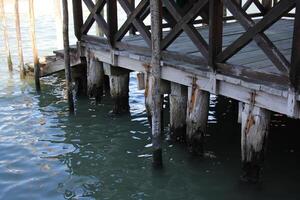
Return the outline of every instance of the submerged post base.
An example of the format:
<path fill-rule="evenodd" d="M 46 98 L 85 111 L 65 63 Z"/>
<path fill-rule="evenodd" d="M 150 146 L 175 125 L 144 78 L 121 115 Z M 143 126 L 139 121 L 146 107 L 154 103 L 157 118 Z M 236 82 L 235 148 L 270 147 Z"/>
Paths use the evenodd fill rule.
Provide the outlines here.
<path fill-rule="evenodd" d="M 162 153 L 162 149 L 155 149 L 153 152 L 153 162 L 152 164 L 154 168 L 158 168 L 158 169 L 163 167 Z"/>

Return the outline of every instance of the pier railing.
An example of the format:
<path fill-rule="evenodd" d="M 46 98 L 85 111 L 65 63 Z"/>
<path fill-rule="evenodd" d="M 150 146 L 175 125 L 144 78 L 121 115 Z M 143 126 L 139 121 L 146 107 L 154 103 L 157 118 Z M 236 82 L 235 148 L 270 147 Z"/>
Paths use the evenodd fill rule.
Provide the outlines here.
<path fill-rule="evenodd" d="M 298 68 L 296 66 L 299 62 L 300 24 L 298 15 L 291 11 L 300 5 L 297 0 L 248 0 L 244 1 L 238 0 L 187 0 L 184 5 L 178 5 L 175 0 L 161 0 L 162 23 L 163 35 L 161 43 L 162 53 L 162 58 L 182 61 L 193 64 L 210 66 L 212 70 L 222 73 L 235 73 L 237 76 L 242 73 L 244 77 L 254 78 L 284 84 L 291 84 L 295 87 L 300 85 L 297 81 L 299 76 Z M 142 0 L 138 1 L 130 0 L 99 0 L 95 3 L 91 0 L 73 0 L 73 9 L 74 15 L 75 33 L 79 41 L 83 41 L 104 44 L 113 49 L 125 50 L 130 50 L 141 53 L 151 55 L 151 27 L 145 23 L 145 19 L 150 16 L 149 0 Z M 243 48 L 252 41 L 256 42 L 257 46 L 261 49 L 273 64 L 282 74 L 277 76 L 269 75 L 258 72 L 244 70 L 243 66 L 229 63 L 228 60 L 235 55 Z M 295 18 L 295 29 L 291 59 L 287 59 L 278 49 L 268 37 L 265 33 L 271 26 L 284 17 Z M 183 32 L 189 37 L 202 56 L 194 56 L 172 51 L 168 49 Z M 228 46 L 223 49 L 223 37 L 224 21 L 229 23 L 233 21 L 240 23 L 246 31 Z M 144 46 L 131 43 L 126 39 L 129 34 L 138 34 L 144 42 Z M 94 23 L 98 24 L 104 35 L 103 37 L 89 35 L 88 33 Z M 127 14 L 127 18 L 123 24 L 118 25 L 118 9 L 122 9 Z M 209 26 L 209 32 L 208 39 L 203 36 L 198 30 L 198 26 Z M 85 21 L 83 21 L 82 12 L 82 6 L 83 2 L 89 10 L 89 15 Z M 251 5 L 255 5 L 259 12 L 255 13 L 248 12 Z M 106 17 L 100 14 L 106 8 Z M 229 11 L 229 15 L 224 15 L 225 11 Z"/>

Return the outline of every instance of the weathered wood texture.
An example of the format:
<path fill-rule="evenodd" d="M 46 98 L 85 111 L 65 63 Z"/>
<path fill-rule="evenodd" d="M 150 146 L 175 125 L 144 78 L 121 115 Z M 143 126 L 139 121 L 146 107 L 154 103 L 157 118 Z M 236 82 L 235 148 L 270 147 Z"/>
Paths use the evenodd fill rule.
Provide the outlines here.
<path fill-rule="evenodd" d="M 3 36 L 4 43 L 4 47 L 6 55 L 7 62 L 9 71 L 12 71 L 13 69 L 13 65 L 11 55 L 9 44 L 9 41 L 7 27 L 6 17 L 4 4 L 3 0 L 0 0 L 0 18 L 2 22 Z"/>
<path fill-rule="evenodd" d="M 110 94 L 113 101 L 113 113 L 117 114 L 130 112 L 129 111 L 129 73 L 124 73 L 126 74 L 114 75 L 109 76 L 110 84 Z"/>
<path fill-rule="evenodd" d="M 186 137 L 186 122 L 187 102 L 188 100 L 187 95 L 188 91 L 187 87 L 176 83 L 171 83 L 171 94 L 169 95 L 170 103 L 170 130 L 171 138 L 174 140 L 185 141 Z"/>
<path fill-rule="evenodd" d="M 209 102 L 209 93 L 205 91 L 203 91 L 197 86 L 196 81 L 195 79 L 193 85 L 193 86 L 188 88 L 188 94 L 187 117 L 187 142 L 189 150 L 191 153 L 199 155 L 203 155 L 203 149 L 204 139 L 206 132 L 208 118 Z"/>
<path fill-rule="evenodd" d="M 15 0 L 14 3 L 15 18 L 16 34 L 18 50 L 19 65 L 20 71 L 20 75 L 21 79 L 24 79 L 25 77 L 24 60 L 23 52 L 22 41 L 21 31 L 20 24 L 19 7 L 19 0 Z"/>
<path fill-rule="evenodd" d="M 100 101 L 103 95 L 104 78 L 104 74 L 103 63 L 98 61 L 92 53 L 90 53 L 86 56 L 87 60 L 87 92 L 89 97 L 97 99 L 96 100 L 96 101 Z"/>
<path fill-rule="evenodd" d="M 242 131 L 241 142 L 242 158 L 242 162 L 244 173 L 242 177 L 243 180 L 253 182 L 257 182 L 260 178 L 263 162 L 265 157 L 267 142 L 268 135 L 270 122 L 270 111 L 254 106 L 250 104 L 246 104 L 243 109 L 242 114 Z M 255 98 L 255 96 L 252 97 Z"/>
<path fill-rule="evenodd" d="M 30 32 L 32 48 L 33 56 L 34 69 L 35 79 L 35 84 L 37 92 L 39 92 L 41 91 L 40 80 L 40 70 L 39 63 L 38 52 L 36 44 L 35 24 L 35 7 L 34 0 L 29 0 L 29 9 L 30 27 Z"/>
<path fill-rule="evenodd" d="M 150 106 L 152 119 L 152 136 L 153 158 L 153 165 L 156 167 L 162 167 L 162 136 L 161 121 L 162 117 L 161 114 L 162 104 L 160 87 L 161 83 L 161 64 L 160 66 L 161 58 L 161 49 L 162 31 L 161 27 L 162 25 L 161 0 L 150 0 L 151 23 L 152 31 L 151 37 L 152 45 L 152 54 L 150 68 L 147 79 L 148 81 L 147 85 L 146 100 Z"/>
<path fill-rule="evenodd" d="M 69 107 L 69 111 L 72 115 L 75 111 L 75 109 L 73 95 L 72 76 L 70 60 L 70 54 L 69 35 L 69 19 L 68 6 L 68 2 L 67 0 L 63 0 L 62 2 L 63 14 L 63 33 L 64 47 L 64 51 L 65 71 L 66 85 L 67 91 L 67 95 Z"/>

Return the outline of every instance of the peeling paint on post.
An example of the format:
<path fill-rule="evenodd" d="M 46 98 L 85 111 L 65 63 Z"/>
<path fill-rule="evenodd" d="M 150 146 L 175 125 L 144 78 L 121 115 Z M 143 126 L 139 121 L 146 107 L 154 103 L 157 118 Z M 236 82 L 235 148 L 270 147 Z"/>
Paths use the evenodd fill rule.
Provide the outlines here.
<path fill-rule="evenodd" d="M 242 134 L 241 139 L 242 161 L 242 166 L 244 173 L 241 178 L 244 181 L 249 182 L 253 182 L 255 183 L 259 181 L 261 175 L 262 167 L 265 155 L 267 138 L 268 136 L 270 120 L 270 111 L 257 107 L 252 106 L 254 105 L 245 104 L 242 114 Z"/>
<path fill-rule="evenodd" d="M 188 95 L 187 118 L 187 142 L 189 151 L 194 154 L 199 155 L 203 155 L 204 148 L 203 147 L 204 141 L 204 137 L 206 133 L 208 117 L 209 104 L 209 100 L 210 96 L 208 92 L 200 90 L 196 84 L 196 80 L 194 80 L 193 87 L 189 87 L 188 90 Z"/>

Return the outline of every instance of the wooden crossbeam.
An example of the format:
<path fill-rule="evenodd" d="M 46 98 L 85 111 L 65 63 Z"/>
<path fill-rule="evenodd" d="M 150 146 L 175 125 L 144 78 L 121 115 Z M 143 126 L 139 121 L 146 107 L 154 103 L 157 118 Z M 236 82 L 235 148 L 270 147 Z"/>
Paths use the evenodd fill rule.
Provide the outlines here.
<path fill-rule="evenodd" d="M 265 7 L 261 4 L 259 0 L 253 0 L 253 2 L 259 10 L 261 13 L 265 14 L 266 12 L 266 11 Z"/>
<path fill-rule="evenodd" d="M 138 18 L 141 13 L 144 13 L 147 8 L 149 8 L 149 0 L 142 0 L 139 4 L 134 10 L 129 4 L 128 0 L 119 0 L 119 2 L 122 7 L 128 16 L 127 20 L 125 22 L 121 27 L 117 33 L 116 32 L 115 39 L 116 41 L 120 41 L 125 35 L 131 27 L 131 25 L 133 25 L 141 35 L 148 45 L 150 48 L 151 44 L 151 35 L 149 31 L 143 22 Z"/>
<path fill-rule="evenodd" d="M 163 2 L 166 7 L 173 16 L 177 23 L 167 36 L 163 39 L 162 44 L 162 49 L 164 49 L 168 48 L 175 39 L 184 31 L 185 31 L 190 38 L 197 47 L 203 56 L 206 58 L 208 57 L 208 45 L 204 38 L 201 35 L 196 29 L 190 22 L 194 20 L 198 15 L 199 13 L 208 2 L 208 0 L 197 1 L 191 9 L 184 15 L 182 15 L 180 11 L 175 4 L 175 2 L 167 0 L 163 0 Z"/>
<path fill-rule="evenodd" d="M 259 47 L 260 47 L 278 69 L 282 72 L 286 74 L 288 73 L 290 64 L 287 60 L 272 42 L 263 32 L 266 30 L 282 17 L 285 13 L 291 10 L 295 5 L 295 0 L 282 0 L 272 9 L 267 13 L 263 19 L 256 24 L 247 14 L 244 10 L 239 7 L 236 3 L 230 0 L 223 0 L 226 6 L 235 17 L 242 25 L 248 32 L 245 33 L 234 42 L 226 48 L 223 52 L 218 55 L 217 60 L 219 62 L 224 62 L 230 58 L 254 39 Z"/>
<path fill-rule="evenodd" d="M 90 12 L 89 16 L 88 17 L 84 23 L 81 29 L 81 31 L 83 35 L 87 34 L 90 29 L 95 21 L 96 21 L 105 35 L 108 36 L 109 32 L 108 31 L 108 26 L 104 18 L 99 14 L 100 12 L 103 8 L 106 2 L 105 0 L 99 0 L 95 5 L 92 0 L 83 0 Z"/>

